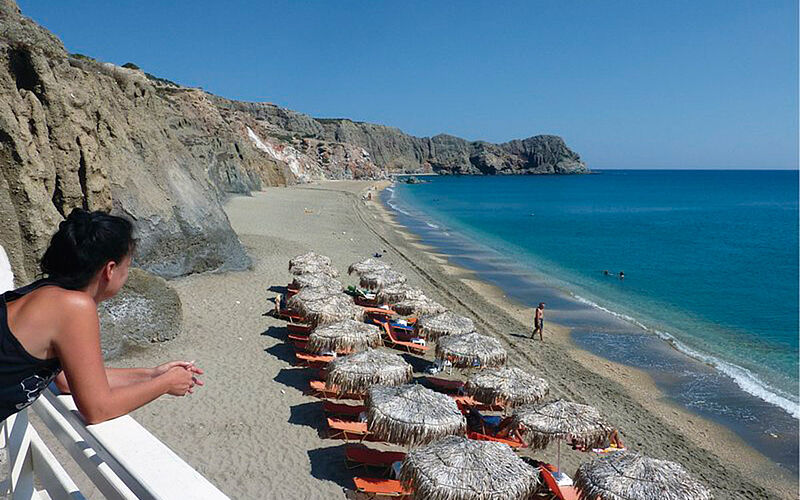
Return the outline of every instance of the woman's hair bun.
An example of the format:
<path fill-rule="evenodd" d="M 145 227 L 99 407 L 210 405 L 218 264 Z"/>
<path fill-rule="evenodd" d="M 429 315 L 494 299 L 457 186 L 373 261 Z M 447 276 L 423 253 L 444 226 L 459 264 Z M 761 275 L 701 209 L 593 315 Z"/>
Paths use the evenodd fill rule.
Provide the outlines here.
<path fill-rule="evenodd" d="M 119 262 L 132 252 L 135 245 L 133 234 L 133 225 L 129 220 L 100 211 L 89 211 L 76 207 L 59 226 L 41 260 L 41 271 L 51 280 L 66 288 L 79 289 L 88 285 L 100 269 L 109 261 Z"/>

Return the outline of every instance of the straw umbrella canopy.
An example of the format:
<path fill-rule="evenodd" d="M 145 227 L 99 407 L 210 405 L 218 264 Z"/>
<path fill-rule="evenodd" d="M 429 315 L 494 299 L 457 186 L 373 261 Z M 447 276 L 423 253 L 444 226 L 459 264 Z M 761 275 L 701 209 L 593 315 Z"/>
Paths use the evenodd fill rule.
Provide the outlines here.
<path fill-rule="evenodd" d="M 302 274 L 294 277 L 292 282 L 292 286 L 297 289 L 312 288 L 328 288 L 326 289 L 341 291 L 343 287 L 342 283 L 326 274 Z"/>
<path fill-rule="evenodd" d="M 296 300 L 294 306 L 296 311 L 307 318 L 307 319 L 314 327 L 333 323 L 347 319 L 353 319 L 362 322 L 364 313 L 362 308 L 355 305 L 350 297 L 342 293 L 338 293 L 319 300 Z"/>
<path fill-rule="evenodd" d="M 406 362 L 399 355 L 373 349 L 369 349 L 365 351 L 336 358 L 330 363 L 327 374 L 326 383 L 328 388 L 335 386 L 345 393 L 353 393 L 362 394 L 370 387 L 374 385 L 381 385 L 392 386 L 405 384 L 411 381 L 413 376 L 412 366 Z"/>
<path fill-rule="evenodd" d="M 439 500 L 501 500 L 530 498 L 539 485 L 538 475 L 535 470 L 518 457 L 509 446 L 502 443 L 472 440 L 459 436 L 448 436 L 423 447 L 410 451 L 406 456 L 401 466 L 399 477 L 404 486 L 413 491 L 413 498 Z"/>
<path fill-rule="evenodd" d="M 331 266 L 331 261 L 329 257 L 322 255 L 316 253 L 312 251 L 305 254 L 299 255 L 289 260 L 289 269 L 292 269 L 295 265 L 302 264 L 315 264 L 327 266 Z"/>
<path fill-rule="evenodd" d="M 360 275 L 382 270 L 387 270 L 391 268 L 390 264 L 387 263 L 374 258 L 368 258 L 361 261 L 351 264 L 348 269 L 348 274 L 356 273 L 356 274 Z"/>
<path fill-rule="evenodd" d="M 339 276 L 338 271 L 330 265 L 319 262 L 306 262 L 302 261 L 292 265 L 290 268 L 290 272 L 295 275 L 312 274 L 324 274 L 334 278 Z"/>
<path fill-rule="evenodd" d="M 613 434 L 614 430 L 602 417 L 594 407 L 582 404 L 562 400 L 558 400 L 542 406 L 530 405 L 521 406 L 514 411 L 512 423 L 512 427 L 518 430 L 532 448 L 543 449 L 554 439 L 564 439 L 571 440 L 588 448 L 601 447 Z"/>
<path fill-rule="evenodd" d="M 575 476 L 575 483 L 580 499 L 629 500 L 661 499 L 666 500 L 709 500 L 714 498 L 707 488 L 698 482 L 678 463 L 646 457 L 632 452 L 619 451 L 581 465 Z"/>
<path fill-rule="evenodd" d="M 406 316 L 415 315 L 426 315 L 442 313 L 446 311 L 446 308 L 442 305 L 423 295 L 419 297 L 407 299 L 394 304 L 393 308 L 398 314 Z"/>
<path fill-rule="evenodd" d="M 324 300 L 333 296 L 342 294 L 341 290 L 334 290 L 322 287 L 317 288 L 304 288 L 287 300 L 287 306 L 289 309 L 303 313 L 306 303 L 317 301 Z"/>
<path fill-rule="evenodd" d="M 392 443 L 410 446 L 427 443 L 443 436 L 466 433 L 466 421 L 454 399 L 444 394 L 438 393 L 421 385 L 415 384 L 396 386 L 375 385 L 368 389 L 366 400 L 368 430 L 379 439 Z"/>
<path fill-rule="evenodd" d="M 307 347 L 310 352 L 351 352 L 360 351 L 381 345 L 381 330 L 375 325 L 369 324 L 351 319 L 341 321 L 316 328 L 309 336 Z"/>
<path fill-rule="evenodd" d="M 376 295 L 376 299 L 381 303 L 386 304 L 394 304 L 409 299 L 424 297 L 424 292 L 420 289 L 411 287 L 402 282 L 381 288 Z"/>
<path fill-rule="evenodd" d="M 450 311 L 445 312 L 433 315 L 426 315 L 420 318 L 417 323 L 419 329 L 419 333 L 429 340 L 434 341 L 443 336 L 450 335 L 457 335 L 470 333 L 475 331 L 474 322 L 470 319 L 459 315 Z"/>
<path fill-rule="evenodd" d="M 489 404 L 497 402 L 501 403 L 505 406 L 515 406 L 537 402 L 546 396 L 549 392 L 549 383 L 543 379 L 534 376 L 516 367 L 506 367 L 495 370 L 479 372 L 473 375 L 466 381 L 465 388 L 468 393 L 480 401 Z"/>
<path fill-rule="evenodd" d="M 451 335 L 440 338 L 436 348 L 436 358 L 450 361 L 454 367 L 467 368 L 475 366 L 486 367 L 498 367 L 505 364 L 507 357 L 507 352 L 496 338 L 472 332 L 464 335 Z"/>
<path fill-rule="evenodd" d="M 388 286 L 396 284 L 401 284 L 406 282 L 406 277 L 400 273 L 390 269 L 383 269 L 360 275 L 360 286 L 369 289 L 381 289 Z"/>

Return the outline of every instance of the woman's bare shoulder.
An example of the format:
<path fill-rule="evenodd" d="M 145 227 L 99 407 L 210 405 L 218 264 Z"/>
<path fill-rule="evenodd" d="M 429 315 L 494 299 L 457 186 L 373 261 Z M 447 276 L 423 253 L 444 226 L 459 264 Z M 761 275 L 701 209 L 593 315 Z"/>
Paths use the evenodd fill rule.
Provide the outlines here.
<path fill-rule="evenodd" d="M 89 294 L 78 290 L 70 290 L 55 286 L 45 286 L 29 293 L 25 298 L 30 306 L 37 306 L 41 305 L 51 310 L 60 314 L 66 313 L 79 314 L 96 314 L 96 304 Z"/>

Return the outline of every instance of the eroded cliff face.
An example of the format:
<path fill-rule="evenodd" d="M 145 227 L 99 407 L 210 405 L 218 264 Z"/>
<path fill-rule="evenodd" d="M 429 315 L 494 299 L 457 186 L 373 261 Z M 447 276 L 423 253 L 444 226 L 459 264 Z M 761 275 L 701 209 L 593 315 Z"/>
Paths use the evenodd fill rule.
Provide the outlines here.
<path fill-rule="evenodd" d="M 473 174 L 568 173 L 586 171 L 581 159 L 556 136 L 539 136 L 498 145 L 441 135 L 431 138 L 415 138 L 395 128 L 346 120 L 317 119 L 267 103 L 236 102 L 149 76 L 140 71 L 67 54 L 58 38 L 23 16 L 12 0 L 0 0 L 0 245 L 5 247 L 20 284 L 35 278 L 38 260 L 58 224 L 73 207 L 108 210 L 135 219 L 139 238 L 137 264 L 145 270 L 167 278 L 198 272 L 248 267 L 249 259 L 232 229 L 220 204 L 229 193 L 248 193 L 263 187 L 326 179 L 379 179 L 396 172 L 428 172 Z"/>
<path fill-rule="evenodd" d="M 341 119 L 319 119 L 270 104 L 229 101 L 217 98 L 217 103 L 253 118 L 267 133 L 294 143 L 295 147 L 305 148 L 304 144 L 310 144 L 312 149 L 319 144 L 343 144 L 364 150 L 375 164 L 391 173 L 407 173 L 434 172 L 444 174 L 486 175 L 505 174 L 571 174 L 589 172 L 579 155 L 567 147 L 562 138 L 551 135 L 541 135 L 500 144 L 494 144 L 481 141 L 471 141 L 443 134 L 428 138 L 413 137 L 394 127 Z"/>

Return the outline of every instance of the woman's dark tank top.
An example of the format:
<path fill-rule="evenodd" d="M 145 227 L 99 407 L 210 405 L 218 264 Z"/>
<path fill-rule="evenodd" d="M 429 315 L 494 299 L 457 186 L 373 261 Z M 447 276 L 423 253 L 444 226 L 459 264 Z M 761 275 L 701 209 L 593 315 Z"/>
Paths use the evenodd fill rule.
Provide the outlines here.
<path fill-rule="evenodd" d="M 40 280 L 26 286 L 0 295 L 0 423 L 8 417 L 33 403 L 61 370 L 60 361 L 56 358 L 44 360 L 30 355 L 9 329 L 7 310 L 7 304 L 45 285 L 55 285 L 47 280 Z"/>

